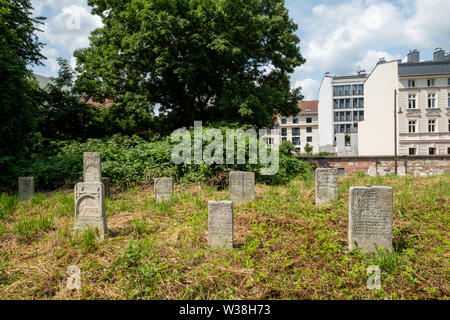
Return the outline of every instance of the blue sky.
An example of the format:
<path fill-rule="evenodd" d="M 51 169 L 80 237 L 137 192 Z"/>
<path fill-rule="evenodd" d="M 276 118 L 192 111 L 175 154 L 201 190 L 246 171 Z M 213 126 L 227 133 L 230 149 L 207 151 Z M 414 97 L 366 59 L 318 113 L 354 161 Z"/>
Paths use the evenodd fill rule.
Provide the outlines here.
<path fill-rule="evenodd" d="M 293 20 L 299 27 L 298 34 L 301 40 L 300 49 L 307 62 L 292 74 L 292 87 L 301 86 L 306 100 L 317 99 L 317 91 L 324 73 L 329 72 L 334 75 L 354 74 L 358 67 L 370 72 L 381 57 L 387 60 L 400 59 L 404 60 L 410 49 L 419 49 L 421 53 L 421 60 L 431 60 L 435 47 L 442 47 L 446 52 L 450 51 L 450 0 L 444 0 L 354 0 L 338 1 L 286 0 L 286 5 Z M 34 73 L 54 77 L 57 73 L 56 57 L 62 57 L 69 60 L 73 66 L 75 62 L 72 54 L 75 49 L 88 46 L 88 33 L 102 25 L 100 18 L 91 15 L 86 0 L 32 0 L 36 15 L 48 17 L 43 28 L 44 32 L 39 34 L 41 41 L 47 44 L 42 52 L 47 58 L 44 67 L 34 67 Z"/>

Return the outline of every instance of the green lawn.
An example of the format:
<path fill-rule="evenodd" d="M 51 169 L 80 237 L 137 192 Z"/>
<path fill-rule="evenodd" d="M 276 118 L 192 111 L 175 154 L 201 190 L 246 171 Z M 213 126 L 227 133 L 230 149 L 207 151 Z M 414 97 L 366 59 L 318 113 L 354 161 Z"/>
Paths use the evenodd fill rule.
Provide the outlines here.
<path fill-rule="evenodd" d="M 156 204 L 153 199 L 153 190 L 137 187 L 120 193 L 113 190 L 113 198 L 106 201 L 110 236 L 101 243 L 89 232 L 75 238 L 72 231 L 74 207 L 72 190 L 36 196 L 27 202 L 19 203 L 15 197 L 4 195 L 0 196 L 0 299 L 450 299 L 449 247 L 450 221 L 450 176 L 422 177 L 366 177 L 358 176 L 339 177 L 339 200 L 326 205 L 315 207 L 313 180 L 296 180 L 285 186 L 256 185 L 256 201 L 234 206 L 235 220 L 235 248 L 230 251 L 211 250 L 207 243 L 207 200 L 229 200 L 228 190 L 219 191 L 204 185 L 176 186 L 175 195 L 169 203 Z M 394 190 L 394 251 L 376 255 L 347 251 L 348 187 L 367 184 L 392 186 Z M 75 264 L 81 269 L 82 289 L 70 291 L 66 287 L 66 268 Z M 368 276 L 366 269 L 371 265 L 377 265 L 382 269 L 381 278 L 382 290 L 370 290 L 365 286 Z"/>

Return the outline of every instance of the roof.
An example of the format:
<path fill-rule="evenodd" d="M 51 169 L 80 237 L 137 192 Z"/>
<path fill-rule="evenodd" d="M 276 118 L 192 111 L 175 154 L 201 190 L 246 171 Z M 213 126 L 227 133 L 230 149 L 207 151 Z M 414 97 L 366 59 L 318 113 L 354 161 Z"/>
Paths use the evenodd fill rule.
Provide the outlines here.
<path fill-rule="evenodd" d="M 89 96 L 89 98 L 86 102 L 86 99 L 87 97 L 82 98 L 81 101 L 81 102 L 85 102 L 88 105 L 94 107 L 111 107 L 114 103 L 114 101 L 109 99 L 105 99 L 103 103 L 95 102 L 91 96 Z"/>
<path fill-rule="evenodd" d="M 339 76 L 335 76 L 334 75 L 333 80 L 342 80 L 359 79 L 364 79 L 368 77 L 369 76 L 365 73 L 361 73 L 363 74 L 353 75 Z"/>
<path fill-rule="evenodd" d="M 430 61 L 415 63 L 399 63 L 398 68 L 398 76 L 401 77 L 412 76 L 435 75 L 450 74 L 450 60 L 446 61 L 442 61 L 436 62 Z"/>
<path fill-rule="evenodd" d="M 318 113 L 318 108 L 319 100 L 313 100 L 311 101 L 301 101 L 298 103 L 298 107 L 301 109 L 300 113 Z"/>

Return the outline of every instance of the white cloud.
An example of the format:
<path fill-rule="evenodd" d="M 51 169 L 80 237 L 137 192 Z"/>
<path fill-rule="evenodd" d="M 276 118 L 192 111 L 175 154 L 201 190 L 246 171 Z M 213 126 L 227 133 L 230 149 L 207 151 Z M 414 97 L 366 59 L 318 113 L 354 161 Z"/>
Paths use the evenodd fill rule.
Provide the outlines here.
<path fill-rule="evenodd" d="M 385 1 L 373 1 L 353 0 L 342 4 L 332 5 L 317 5 L 312 10 L 312 22 L 306 26 L 303 53 L 307 60 L 304 70 L 306 72 L 314 72 L 320 70 L 322 74 L 327 71 L 336 74 L 343 74 L 355 72 L 356 63 L 364 64 L 366 69 L 371 69 L 370 63 L 377 62 L 374 58 L 380 53 L 387 59 L 400 57 L 392 57 L 386 52 L 386 48 L 430 48 L 448 46 L 450 42 L 450 0 L 415 0 L 413 7 L 410 0 L 403 0 L 404 8 Z M 410 10 L 411 6 L 416 10 Z"/>
<path fill-rule="evenodd" d="M 301 87 L 302 89 L 301 91 L 304 96 L 304 100 L 313 100 L 317 99 L 318 91 L 320 83 L 316 80 L 314 79 L 308 78 L 306 79 L 295 81 L 294 88 Z"/>
<path fill-rule="evenodd" d="M 354 66 L 354 71 L 358 68 L 365 70 L 369 73 L 370 73 L 375 66 L 379 61 L 379 60 L 383 58 L 387 61 L 397 60 L 401 60 L 402 59 L 401 55 L 390 55 L 388 52 L 384 51 L 375 51 L 370 49 L 364 58 L 356 62 Z"/>
<path fill-rule="evenodd" d="M 79 48 L 85 47 L 89 45 L 89 39 L 88 39 L 90 32 L 96 28 L 101 27 L 102 23 L 100 17 L 91 15 L 89 11 L 86 7 L 75 5 L 61 8 L 60 13 L 48 20 L 42 28 L 44 32 L 41 36 L 42 40 L 53 46 L 63 47 L 72 51 Z"/>

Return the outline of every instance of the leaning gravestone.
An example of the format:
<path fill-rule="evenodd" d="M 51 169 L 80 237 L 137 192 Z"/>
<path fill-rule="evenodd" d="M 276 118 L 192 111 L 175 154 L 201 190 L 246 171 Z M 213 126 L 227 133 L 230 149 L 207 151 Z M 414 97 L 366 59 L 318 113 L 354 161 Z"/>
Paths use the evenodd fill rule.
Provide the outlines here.
<path fill-rule="evenodd" d="M 364 187 L 350 187 L 349 194 L 349 225 L 348 229 L 349 243 L 349 249 L 352 250 L 359 248 L 373 252 L 376 252 L 375 244 L 388 250 L 392 250 L 392 240 L 393 236 L 392 231 L 393 205 L 393 190 L 391 187 L 377 186 L 373 187 L 368 186 Z"/>
<path fill-rule="evenodd" d="M 233 213 L 233 201 L 208 201 L 208 243 L 211 247 L 221 249 L 228 249 L 233 247 L 234 234 Z"/>
<path fill-rule="evenodd" d="M 338 169 L 328 168 L 317 168 L 315 174 L 315 184 L 316 204 L 320 205 L 325 203 L 338 197 Z"/>
<path fill-rule="evenodd" d="M 85 152 L 83 155 L 83 181 L 86 182 L 102 182 L 101 163 L 100 153 L 98 152 Z"/>
<path fill-rule="evenodd" d="M 18 192 L 20 201 L 27 201 L 34 193 L 34 178 L 32 177 L 19 177 L 18 180 Z"/>
<path fill-rule="evenodd" d="M 105 196 L 106 198 L 110 198 L 110 183 L 109 178 L 105 177 L 102 177 L 102 181 L 104 185 L 105 189 Z"/>
<path fill-rule="evenodd" d="M 97 230 L 100 239 L 104 239 L 105 235 L 108 234 L 105 207 L 105 190 L 102 182 L 82 182 L 75 185 L 75 190 L 74 194 L 75 198 L 75 224 L 74 228 L 76 233 L 84 231 L 90 228 Z"/>
<path fill-rule="evenodd" d="M 157 178 L 159 179 L 154 179 L 154 197 L 156 202 L 166 201 L 167 200 L 172 196 L 173 192 L 173 179 L 171 178 Z"/>
<path fill-rule="evenodd" d="M 229 173 L 230 193 L 230 197 L 232 201 L 240 202 L 244 202 L 250 200 L 255 200 L 255 172 L 244 172 L 232 171 Z"/>

